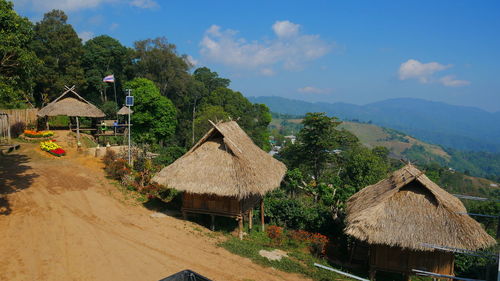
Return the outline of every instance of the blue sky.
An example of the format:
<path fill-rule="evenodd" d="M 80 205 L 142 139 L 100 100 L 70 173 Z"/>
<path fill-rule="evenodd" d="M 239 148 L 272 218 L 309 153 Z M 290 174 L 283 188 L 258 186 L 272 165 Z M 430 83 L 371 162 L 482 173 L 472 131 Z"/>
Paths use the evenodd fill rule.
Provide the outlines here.
<path fill-rule="evenodd" d="M 267 96 L 274 95 L 310 101 L 343 102 L 365 104 L 390 98 L 411 97 L 481 108 L 490 111 L 500 111 L 500 1 L 448 0 L 428 1 L 189 1 L 129 0 L 15 0 L 15 10 L 34 21 L 40 20 L 45 12 L 53 8 L 63 9 L 68 15 L 70 22 L 83 40 L 102 34 L 109 35 L 132 47 L 134 41 L 163 36 L 176 45 L 179 53 L 189 55 L 197 67 L 206 66 L 232 81 L 231 87 L 247 96 Z"/>

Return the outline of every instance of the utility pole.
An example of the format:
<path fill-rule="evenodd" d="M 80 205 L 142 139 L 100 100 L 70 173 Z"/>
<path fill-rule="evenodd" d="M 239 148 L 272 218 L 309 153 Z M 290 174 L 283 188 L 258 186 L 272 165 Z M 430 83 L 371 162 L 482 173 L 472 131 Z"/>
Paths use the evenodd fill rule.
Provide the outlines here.
<path fill-rule="evenodd" d="M 126 101 L 126 106 L 127 106 L 129 110 L 128 115 L 128 161 L 129 165 L 132 165 L 131 154 L 131 106 L 133 106 L 134 100 L 133 96 L 131 96 L 131 91 L 130 89 L 126 89 L 127 94 Z"/>

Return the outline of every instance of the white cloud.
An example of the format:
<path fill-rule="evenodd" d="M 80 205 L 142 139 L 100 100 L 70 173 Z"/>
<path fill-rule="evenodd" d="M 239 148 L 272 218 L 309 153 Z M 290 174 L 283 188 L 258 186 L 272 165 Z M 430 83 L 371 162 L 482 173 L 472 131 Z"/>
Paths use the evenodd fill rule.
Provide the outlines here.
<path fill-rule="evenodd" d="M 399 80 L 414 79 L 418 79 L 422 83 L 428 83 L 431 76 L 433 73 L 444 70 L 451 67 L 451 65 L 445 65 L 435 62 L 426 63 L 422 63 L 418 61 L 413 59 L 409 59 L 409 60 L 401 64 L 399 71 Z"/>
<path fill-rule="evenodd" d="M 260 73 L 265 76 L 273 76 L 275 73 L 273 69 L 269 68 L 264 68 L 260 70 Z"/>
<path fill-rule="evenodd" d="M 312 94 L 326 94 L 331 92 L 331 89 L 326 89 L 318 88 L 311 86 L 307 86 L 302 88 L 297 89 L 297 91 L 301 93 Z"/>
<path fill-rule="evenodd" d="M 103 4 L 110 4 L 115 3 L 120 4 L 127 3 L 132 6 L 147 9 L 152 8 L 156 8 L 159 6 L 158 3 L 153 0 L 14 0 L 15 5 L 18 6 L 30 9 L 31 10 L 41 12 L 46 12 L 53 9 L 58 9 L 62 10 L 66 12 L 70 12 L 87 9 L 94 8 L 99 6 Z"/>
<path fill-rule="evenodd" d="M 191 56 L 189 55 L 185 57 L 186 62 L 191 65 L 194 66 L 198 65 L 199 61 L 198 63 L 198 60 L 195 59 Z"/>
<path fill-rule="evenodd" d="M 130 3 L 130 5 L 137 7 L 146 9 L 157 8 L 159 7 L 158 3 L 157 3 L 153 0 L 132 0 Z"/>
<path fill-rule="evenodd" d="M 23 6 L 35 11 L 46 12 L 53 9 L 59 9 L 68 12 L 84 9 L 93 8 L 98 6 L 104 3 L 116 2 L 116 0 L 64 0 L 45 0 L 41 1 L 37 0 L 14 0 L 15 5 Z"/>
<path fill-rule="evenodd" d="M 117 23 L 112 23 L 109 28 L 110 31 L 112 31 L 116 30 L 119 26 L 119 24 Z"/>
<path fill-rule="evenodd" d="M 455 79 L 455 76 L 453 75 L 448 75 L 439 79 L 439 82 L 446 86 L 451 87 L 458 87 L 470 85 L 470 81 L 465 80 L 461 80 Z"/>
<path fill-rule="evenodd" d="M 286 21 L 276 21 L 272 28 L 277 36 L 283 38 L 291 37 L 296 36 L 299 32 L 300 25 L 299 24 L 295 24 L 289 21 L 285 20 Z"/>
<path fill-rule="evenodd" d="M 89 40 L 93 38 L 94 37 L 94 33 L 90 31 L 84 31 L 79 33 L 78 32 L 78 37 L 82 39 L 83 43 L 84 43 Z"/>
<path fill-rule="evenodd" d="M 284 68 L 290 70 L 301 69 L 306 62 L 315 60 L 327 54 L 333 46 L 321 39 L 319 35 L 300 34 L 299 25 L 286 21 L 281 22 L 276 22 L 273 26 L 276 36 L 273 40 L 253 41 L 249 42 L 245 38 L 238 36 L 238 32 L 230 29 L 223 30 L 220 26 L 214 25 L 207 29 L 203 38 L 200 44 L 200 52 L 202 56 L 211 61 L 239 68 L 259 70 L 261 74 L 268 75 L 272 72 L 264 69 L 271 69 L 271 66 L 278 64 Z"/>

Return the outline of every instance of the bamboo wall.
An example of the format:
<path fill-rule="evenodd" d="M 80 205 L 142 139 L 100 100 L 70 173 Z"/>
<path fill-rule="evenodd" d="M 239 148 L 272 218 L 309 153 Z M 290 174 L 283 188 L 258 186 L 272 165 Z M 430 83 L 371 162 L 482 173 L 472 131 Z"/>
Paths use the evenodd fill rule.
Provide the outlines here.
<path fill-rule="evenodd" d="M 237 217 L 251 209 L 259 202 L 261 196 L 253 196 L 239 201 L 236 197 L 221 196 L 205 194 L 194 194 L 185 192 L 183 195 L 183 204 L 182 208 L 184 211 L 191 212 L 213 214 L 232 217 Z"/>
<path fill-rule="evenodd" d="M 24 122 L 26 125 L 31 124 L 36 124 L 37 118 L 38 109 L 34 108 L 30 109 L 0 109 L 0 112 L 3 112 L 8 114 L 9 116 L 9 120 L 10 126 L 18 122 Z"/>
<path fill-rule="evenodd" d="M 404 250 L 400 248 L 381 245 L 371 245 L 370 250 L 370 266 L 371 270 L 377 270 L 395 272 L 399 272 L 405 274 L 412 275 L 412 269 L 422 270 L 447 275 L 454 275 L 454 255 L 451 253 L 440 251 L 416 251 Z"/>

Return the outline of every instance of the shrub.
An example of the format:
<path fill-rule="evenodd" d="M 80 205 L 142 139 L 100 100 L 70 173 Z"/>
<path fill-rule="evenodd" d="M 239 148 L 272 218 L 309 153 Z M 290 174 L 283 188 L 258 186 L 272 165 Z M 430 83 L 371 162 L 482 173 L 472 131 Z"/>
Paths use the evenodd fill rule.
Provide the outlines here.
<path fill-rule="evenodd" d="M 271 240 L 274 245 L 281 245 L 283 241 L 283 228 L 278 226 L 271 225 L 267 227 L 266 232 L 268 236 Z"/>
<path fill-rule="evenodd" d="M 11 135 L 13 138 L 17 138 L 18 137 L 23 133 L 26 128 L 26 124 L 24 122 L 20 121 L 15 123 L 11 126 Z"/>
<path fill-rule="evenodd" d="M 105 167 L 109 166 L 112 162 L 116 160 L 117 158 L 116 152 L 112 150 L 106 150 L 106 152 L 103 158 L 103 162 L 105 165 Z"/>
<path fill-rule="evenodd" d="M 328 245 L 329 241 L 328 237 L 319 233 L 313 233 L 303 230 L 297 230 L 289 232 L 289 238 L 303 243 L 307 243 L 309 248 L 310 252 L 317 257 L 323 257 L 326 253 L 326 249 Z"/>
<path fill-rule="evenodd" d="M 106 165 L 105 170 L 108 175 L 109 176 L 114 179 L 120 180 L 130 173 L 131 171 L 130 167 L 125 159 L 120 158 L 110 162 L 107 163 L 110 163 Z"/>

